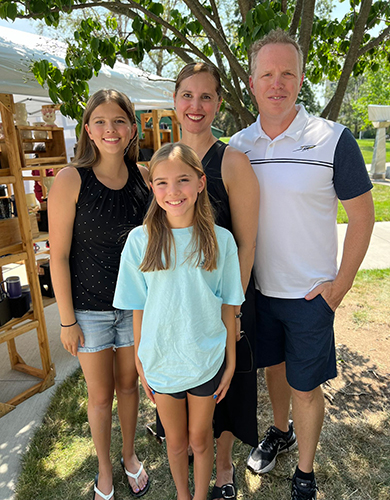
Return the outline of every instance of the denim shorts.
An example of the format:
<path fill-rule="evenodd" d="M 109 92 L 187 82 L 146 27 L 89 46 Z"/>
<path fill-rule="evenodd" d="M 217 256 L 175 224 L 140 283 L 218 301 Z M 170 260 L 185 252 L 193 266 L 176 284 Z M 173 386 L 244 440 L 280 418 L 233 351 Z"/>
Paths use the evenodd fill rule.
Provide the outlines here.
<path fill-rule="evenodd" d="M 84 348 L 79 345 L 78 352 L 86 353 L 97 352 L 110 348 L 116 349 L 122 347 L 134 346 L 133 329 L 133 311 L 115 309 L 111 311 L 75 310 L 75 317 L 83 333 L 85 342 Z"/>
<path fill-rule="evenodd" d="M 257 359 L 258 368 L 271 366 L 286 362 L 286 374 L 289 385 L 298 391 L 311 391 L 326 381 L 337 376 L 334 334 L 334 313 L 320 294 L 310 301 L 303 299 L 284 299 L 268 297 L 256 291 Z"/>
<path fill-rule="evenodd" d="M 213 378 L 206 382 L 200 385 L 193 388 L 187 390 L 174 393 L 163 393 L 170 396 L 176 399 L 186 399 L 188 394 L 195 396 L 202 397 L 208 397 L 214 394 L 220 383 L 226 366 L 226 361 L 225 359 L 217 373 Z M 164 394 L 157 391 L 155 391 L 159 394 Z"/>

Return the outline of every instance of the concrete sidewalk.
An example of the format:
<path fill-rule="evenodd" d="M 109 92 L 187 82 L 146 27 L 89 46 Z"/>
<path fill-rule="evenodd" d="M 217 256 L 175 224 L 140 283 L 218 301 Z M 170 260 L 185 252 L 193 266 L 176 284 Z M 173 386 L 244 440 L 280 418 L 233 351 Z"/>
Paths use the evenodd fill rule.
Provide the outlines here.
<path fill-rule="evenodd" d="M 40 425 L 52 395 L 60 383 L 68 377 L 78 366 L 78 360 L 64 350 L 60 341 L 59 315 L 57 305 L 53 304 L 45 309 L 45 313 L 52 360 L 56 367 L 56 384 L 42 393 L 35 395 L 19 405 L 11 412 L 0 419 L 0 500 L 14 500 L 14 491 L 21 465 L 20 460 L 34 432 Z M 375 225 L 370 247 L 360 269 L 390 268 L 390 222 L 380 222 Z M 5 401 L 36 383 L 35 379 L 19 372 L 12 371 L 9 366 L 7 348 L 6 344 L 0 344 L 0 382 L 0 401 Z M 36 335 L 34 331 L 23 335 L 16 340 L 18 350 L 28 364 L 39 367 L 40 363 Z M 339 260 L 342 252 L 342 244 L 345 235 L 346 225 L 338 225 L 339 241 Z M 22 266 L 9 269 L 8 274 L 20 274 L 23 285 L 26 281 Z"/>

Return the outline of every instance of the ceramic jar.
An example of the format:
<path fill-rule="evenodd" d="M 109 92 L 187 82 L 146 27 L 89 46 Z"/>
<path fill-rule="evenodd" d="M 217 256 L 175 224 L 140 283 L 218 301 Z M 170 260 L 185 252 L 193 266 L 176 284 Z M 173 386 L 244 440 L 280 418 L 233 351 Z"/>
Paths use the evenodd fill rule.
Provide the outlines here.
<path fill-rule="evenodd" d="M 42 112 L 42 117 L 44 121 L 47 126 L 55 126 L 55 120 L 56 116 L 55 113 L 55 109 L 52 107 L 42 107 L 41 114 Z"/>
<path fill-rule="evenodd" d="M 28 124 L 27 121 L 27 113 L 26 104 L 24 103 L 15 103 L 15 115 L 14 113 L 15 121 L 16 125 L 20 125 L 23 126 Z"/>

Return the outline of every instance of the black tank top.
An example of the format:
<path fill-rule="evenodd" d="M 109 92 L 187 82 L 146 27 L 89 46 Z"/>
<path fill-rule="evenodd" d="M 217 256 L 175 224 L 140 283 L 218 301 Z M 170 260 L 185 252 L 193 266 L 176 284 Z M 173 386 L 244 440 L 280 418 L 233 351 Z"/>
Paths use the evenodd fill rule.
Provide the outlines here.
<path fill-rule="evenodd" d="M 232 231 L 232 226 L 231 217 L 228 194 L 226 191 L 222 178 L 221 170 L 222 160 L 227 146 L 228 145 L 220 141 L 216 141 L 203 158 L 202 163 L 207 179 L 207 189 L 210 199 L 210 200 L 215 212 L 215 223 L 220 226 Z"/>
<path fill-rule="evenodd" d="M 123 188 L 118 190 L 109 189 L 97 179 L 92 169 L 82 168 L 78 169 L 81 180 L 81 184 L 79 196 L 76 206 L 76 211 L 70 255 L 70 263 L 73 303 L 75 309 L 104 311 L 113 309 L 112 303 L 119 266 L 121 252 L 130 229 L 142 224 L 145 213 L 148 196 L 148 189 L 136 164 L 131 162 L 127 164 L 129 175 L 127 182 Z"/>

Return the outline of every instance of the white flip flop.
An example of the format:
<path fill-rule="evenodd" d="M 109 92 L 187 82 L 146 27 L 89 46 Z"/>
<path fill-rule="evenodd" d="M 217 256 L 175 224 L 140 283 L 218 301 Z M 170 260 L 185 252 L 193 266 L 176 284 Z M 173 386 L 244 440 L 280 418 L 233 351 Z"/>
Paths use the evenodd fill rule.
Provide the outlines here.
<path fill-rule="evenodd" d="M 126 475 L 127 476 L 135 480 L 137 486 L 139 487 L 138 479 L 143 469 L 143 464 L 141 461 L 140 465 L 139 470 L 134 474 L 128 471 L 125 466 L 124 463 L 123 456 L 121 459 L 121 464 L 124 471 Z M 129 488 L 131 494 L 136 497 L 140 497 L 144 495 L 149 490 L 150 484 L 149 477 L 145 486 L 142 490 L 140 488 L 139 492 L 135 492 L 131 486 L 132 485 L 128 484 Z"/>
<path fill-rule="evenodd" d="M 113 499 L 114 493 L 114 485 L 112 488 L 111 492 L 107 495 L 106 495 L 99 490 L 97 486 L 98 482 L 98 474 L 96 474 L 95 478 L 94 489 L 93 500 L 95 500 L 95 492 L 105 500 L 109 500 Z"/>

